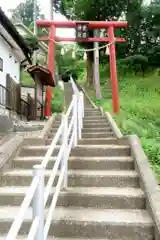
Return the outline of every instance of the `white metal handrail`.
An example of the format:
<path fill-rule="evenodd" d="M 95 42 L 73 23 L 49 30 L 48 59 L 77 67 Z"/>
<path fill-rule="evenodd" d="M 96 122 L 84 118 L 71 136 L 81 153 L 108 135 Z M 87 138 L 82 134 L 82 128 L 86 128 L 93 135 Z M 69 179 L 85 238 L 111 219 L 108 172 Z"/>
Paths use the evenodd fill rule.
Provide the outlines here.
<path fill-rule="evenodd" d="M 70 79 L 72 87 L 74 93 L 77 94 L 79 91 L 76 84 L 75 83 L 71 75 L 70 78 Z"/>
<path fill-rule="evenodd" d="M 81 134 L 83 122 L 84 112 L 84 98 L 83 93 L 79 91 L 75 83 L 71 77 L 71 84 L 74 92 L 72 100 L 66 114 L 63 114 L 61 123 L 55 136 L 52 141 L 44 158 L 41 164 L 33 166 L 33 178 L 32 182 L 22 203 L 19 211 L 5 239 L 6 240 L 13 240 L 17 239 L 18 234 L 23 222 L 25 218 L 25 215 L 28 210 L 30 205 L 32 208 L 32 220 L 31 227 L 27 236 L 26 240 L 47 240 L 48 234 L 56 205 L 61 189 L 63 188 L 67 189 L 68 181 L 68 160 L 70 153 L 71 149 L 77 145 L 77 140 L 81 138 Z M 59 150 L 52 170 L 47 183 L 45 187 L 44 180 L 44 176 L 45 170 L 55 150 Z M 59 175 L 48 213 L 48 216 L 46 216 L 46 222 L 44 219 L 44 209 L 47 203 L 49 197 L 52 192 L 54 181 L 57 175 Z M 58 141 L 60 141 L 60 145 L 57 146 Z M 70 123 L 69 120 L 69 116 L 71 116 Z"/>

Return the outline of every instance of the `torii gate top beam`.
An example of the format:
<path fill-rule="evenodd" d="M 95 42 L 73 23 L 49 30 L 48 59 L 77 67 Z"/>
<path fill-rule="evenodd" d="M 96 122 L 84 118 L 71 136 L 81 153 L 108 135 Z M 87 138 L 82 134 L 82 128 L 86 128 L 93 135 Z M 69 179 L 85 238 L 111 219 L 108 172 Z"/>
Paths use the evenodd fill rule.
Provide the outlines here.
<path fill-rule="evenodd" d="M 96 21 L 59 21 L 61 22 L 57 21 L 51 20 L 53 21 L 43 20 L 37 20 L 37 25 L 44 28 L 48 28 L 53 25 L 54 26 L 57 28 L 76 28 L 77 23 L 88 23 L 88 28 L 95 29 L 103 29 L 107 28 L 111 26 L 115 28 L 127 27 L 128 24 L 127 21 L 100 21 L 102 22 Z"/>

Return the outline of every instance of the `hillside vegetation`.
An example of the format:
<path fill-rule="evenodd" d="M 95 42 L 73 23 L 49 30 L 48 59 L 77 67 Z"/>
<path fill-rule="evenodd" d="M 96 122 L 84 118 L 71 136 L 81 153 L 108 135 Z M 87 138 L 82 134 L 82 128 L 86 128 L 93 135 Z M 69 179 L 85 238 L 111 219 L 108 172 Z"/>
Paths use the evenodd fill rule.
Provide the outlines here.
<path fill-rule="evenodd" d="M 120 113 L 116 115 L 113 115 L 115 119 L 123 134 L 136 134 L 140 137 L 142 145 L 145 151 L 148 156 L 150 162 L 153 169 L 156 174 L 158 180 L 160 183 L 160 102 L 160 77 L 157 72 L 155 72 L 143 77 L 142 74 L 137 75 L 137 76 L 129 74 L 128 76 L 119 76 L 119 93 L 120 109 Z M 104 110 L 112 113 L 112 105 L 111 90 L 109 81 L 105 75 L 104 71 L 105 65 L 104 68 L 101 68 L 101 89 L 103 98 L 99 101 L 96 100 L 95 93 L 93 89 L 86 88 L 90 95 L 93 101 L 98 105 L 102 106 Z M 79 78 L 79 82 L 85 87 L 84 75 L 86 74 L 82 74 Z"/>

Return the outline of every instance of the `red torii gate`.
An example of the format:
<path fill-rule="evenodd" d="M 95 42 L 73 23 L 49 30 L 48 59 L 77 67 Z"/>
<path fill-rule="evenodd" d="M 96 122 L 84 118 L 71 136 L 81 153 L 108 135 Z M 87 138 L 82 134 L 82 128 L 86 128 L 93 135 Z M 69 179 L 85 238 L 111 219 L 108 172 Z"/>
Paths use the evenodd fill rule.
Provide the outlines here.
<path fill-rule="evenodd" d="M 114 41 L 117 42 L 125 42 L 125 39 L 119 37 L 115 38 L 114 33 L 114 29 L 117 28 L 122 28 L 127 27 L 127 22 L 125 21 L 89 21 L 91 22 L 83 21 L 68 21 L 62 22 L 56 21 L 50 20 L 52 21 L 44 20 L 37 20 L 37 25 L 42 28 L 49 28 L 49 37 L 44 36 L 44 37 L 39 38 L 39 40 L 48 41 L 48 47 L 49 45 L 48 54 L 48 68 L 54 75 L 55 67 L 55 60 L 54 56 L 55 52 L 55 41 L 57 42 L 61 41 L 74 42 L 104 42 L 113 43 L 109 45 L 110 55 L 109 54 L 110 65 L 110 76 L 112 84 L 112 93 L 113 111 L 116 113 L 120 112 L 119 111 L 118 88 L 117 74 L 116 65 L 116 54 Z M 60 37 L 56 37 L 56 28 L 76 28 L 77 24 L 87 24 L 89 29 L 107 29 L 108 31 L 108 37 L 96 37 L 84 39 L 70 38 Z M 50 116 L 51 114 L 51 110 L 52 90 L 49 86 L 46 90 L 46 99 L 45 112 L 45 116 Z"/>

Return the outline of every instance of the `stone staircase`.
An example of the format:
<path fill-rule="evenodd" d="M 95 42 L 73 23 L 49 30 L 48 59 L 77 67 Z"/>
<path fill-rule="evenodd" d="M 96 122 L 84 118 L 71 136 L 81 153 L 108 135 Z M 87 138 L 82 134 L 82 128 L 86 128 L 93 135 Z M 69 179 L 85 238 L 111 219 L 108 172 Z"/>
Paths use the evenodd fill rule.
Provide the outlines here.
<path fill-rule="evenodd" d="M 73 92 L 72 88 L 71 83 L 64 83 L 64 90 L 65 104 L 68 109 L 68 105 L 69 106 L 72 99 Z"/>
<path fill-rule="evenodd" d="M 61 240 L 143 240 L 154 240 L 154 229 L 152 220 L 146 209 L 146 202 L 144 193 L 140 187 L 140 183 L 138 174 L 135 169 L 134 160 L 131 156 L 131 148 L 116 138 L 106 117 L 102 116 L 99 110 L 94 108 L 85 100 L 86 104 L 82 138 L 79 142 L 77 147 L 72 149 L 69 160 L 68 183 L 69 183 L 68 190 L 61 192 L 50 229 L 50 239 Z M 4 238 L 16 215 L 27 191 L 32 179 L 32 166 L 41 162 L 60 123 L 60 117 L 57 117 L 49 134 L 49 138 L 46 141 L 46 145 L 33 145 L 23 146 L 13 161 L 13 168 L 5 172 L 1 181 L 0 194 L 0 240 Z M 21 237 L 18 239 L 24 239 L 27 233 L 31 223 L 32 213 L 30 208 L 25 217 L 25 220 L 20 231 Z M 49 175 L 55 161 L 56 155 L 56 150 L 52 156 L 45 172 L 45 181 L 48 180 Z M 47 207 L 51 202 L 51 192 Z M 52 191 L 54 194 L 54 186 Z"/>

